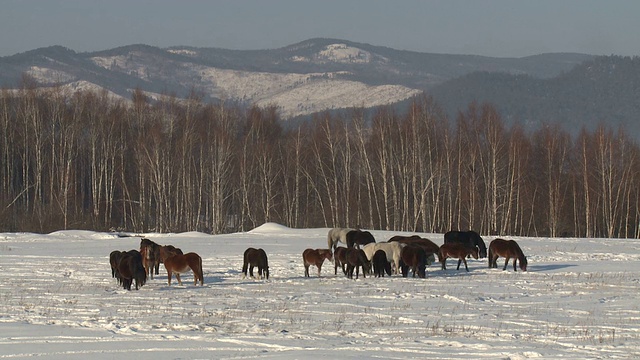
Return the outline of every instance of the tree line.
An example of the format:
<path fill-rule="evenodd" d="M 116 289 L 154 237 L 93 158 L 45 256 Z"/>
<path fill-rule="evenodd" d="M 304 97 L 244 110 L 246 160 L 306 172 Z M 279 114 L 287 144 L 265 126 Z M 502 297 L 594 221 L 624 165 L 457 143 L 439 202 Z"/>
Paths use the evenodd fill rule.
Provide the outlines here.
<path fill-rule="evenodd" d="M 106 92 L 81 91 L 70 95 L 58 88 L 42 89 L 26 87 L 16 91 L 3 90 L 0 97 L 0 230 L 46 232 L 62 229 L 121 230 L 136 232 L 169 232 L 198 231 L 217 233 L 248 230 L 269 221 L 300 228 L 346 226 L 400 231 L 429 232 L 474 229 L 482 234 L 535 236 L 640 237 L 640 148 L 622 131 L 601 127 L 572 137 L 557 124 L 548 124 L 531 133 L 516 125 L 507 127 L 493 105 L 472 103 L 451 120 L 428 95 L 414 99 L 404 112 L 386 106 L 369 115 L 362 108 L 340 113 L 321 113 L 295 127 L 282 124 L 275 107 L 261 108 L 204 102 L 196 94 L 185 100 L 167 96 L 153 102 L 138 90 L 132 94 L 132 103 L 112 100 Z"/>

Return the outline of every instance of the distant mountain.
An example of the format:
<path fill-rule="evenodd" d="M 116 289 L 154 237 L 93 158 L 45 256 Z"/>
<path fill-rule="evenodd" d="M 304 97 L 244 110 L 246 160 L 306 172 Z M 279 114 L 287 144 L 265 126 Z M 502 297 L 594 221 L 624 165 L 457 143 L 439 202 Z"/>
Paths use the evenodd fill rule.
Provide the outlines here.
<path fill-rule="evenodd" d="M 41 86 L 59 85 L 74 91 L 78 89 L 107 89 L 113 97 L 130 99 L 132 90 L 138 88 L 153 98 L 165 94 L 184 97 L 194 90 L 210 101 L 227 100 L 260 106 L 277 105 L 284 119 L 308 115 L 320 111 L 353 107 L 373 107 L 401 102 L 446 82 L 476 72 L 498 72 L 544 79 L 552 78 L 569 70 L 593 56 L 581 54 L 550 54 L 521 58 L 497 58 L 467 55 L 434 54 L 405 51 L 335 39 L 312 39 L 278 49 L 242 51 L 212 48 L 174 47 L 163 49 L 145 45 L 132 45 L 91 53 L 78 53 L 60 46 L 49 47 L 0 58 L 0 86 L 7 88 L 19 87 L 25 73 Z"/>
<path fill-rule="evenodd" d="M 446 82 L 430 90 L 431 95 L 452 115 L 473 101 L 494 103 L 507 123 L 519 122 L 529 129 L 536 129 L 544 123 L 559 123 L 568 131 L 575 134 L 583 127 L 592 130 L 602 123 L 615 129 L 621 126 L 636 139 L 640 139 L 640 58 L 636 57 L 606 56 L 593 58 L 578 65 L 572 69 L 552 78 L 542 79 L 527 75 L 517 75 L 501 73 L 474 72 Z"/>
<path fill-rule="evenodd" d="M 383 105 L 403 104 L 413 97 L 424 92 L 432 96 L 453 118 L 473 101 L 494 103 L 507 123 L 520 122 L 530 129 L 538 128 L 544 122 L 558 122 L 574 133 L 584 126 L 591 129 L 601 123 L 614 127 L 622 126 L 640 140 L 640 59 L 616 56 L 600 57 L 571 53 L 544 54 L 520 58 L 499 58 L 470 55 L 435 54 L 405 51 L 336 39 L 317 38 L 272 50 L 233 50 L 213 48 L 178 47 L 160 48 L 144 45 L 133 45 L 83 54 L 57 45 L 0 58 L 0 86 L 4 88 L 18 88 L 26 75 L 40 86 L 60 86 L 72 92 L 79 90 L 107 90 L 111 97 L 129 100 L 134 89 L 140 89 L 154 99 L 164 94 L 185 97 L 195 91 L 207 101 L 227 100 L 257 106 L 277 105 L 283 119 L 301 118 L 317 112 L 355 107 L 372 108 Z"/>

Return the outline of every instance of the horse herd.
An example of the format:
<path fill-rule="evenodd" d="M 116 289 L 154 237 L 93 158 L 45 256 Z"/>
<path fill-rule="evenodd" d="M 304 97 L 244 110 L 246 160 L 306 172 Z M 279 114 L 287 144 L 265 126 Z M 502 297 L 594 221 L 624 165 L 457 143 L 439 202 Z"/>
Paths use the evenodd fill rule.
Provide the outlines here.
<path fill-rule="evenodd" d="M 407 277 L 410 270 L 413 277 L 426 278 L 426 266 L 434 263 L 436 254 L 443 270 L 446 270 L 446 259 L 458 259 L 457 271 L 463 263 L 468 272 L 467 258 L 488 258 L 488 268 L 496 268 L 498 257 L 505 257 L 503 271 L 507 268 L 509 261 L 513 258 L 513 269 L 517 272 L 517 262 L 522 272 L 527 270 L 527 259 L 519 245 L 513 240 L 493 239 L 488 248 L 479 234 L 473 231 L 450 231 L 444 234 L 444 244 L 439 246 L 430 240 L 417 235 L 407 236 L 394 236 L 386 242 L 376 242 L 372 233 L 358 229 L 334 228 L 327 233 L 327 249 L 306 249 L 302 254 L 306 277 L 310 277 L 309 270 L 310 266 L 315 266 L 319 277 L 324 260 L 333 261 L 335 276 L 340 268 L 345 276 L 353 278 L 354 272 L 357 280 L 362 269 L 362 276 L 371 275 L 372 270 L 375 277 L 397 274 Z M 193 252 L 184 254 L 182 250 L 171 245 L 161 245 L 142 237 L 139 250 L 121 251 L 113 251 L 110 255 L 112 275 L 124 289 L 130 290 L 134 282 L 136 291 L 144 285 L 147 279 L 159 274 L 159 266 L 162 262 L 167 272 L 169 286 L 174 273 L 179 284 L 182 285 L 180 274 L 190 271 L 194 273 L 194 285 L 204 284 L 201 256 Z M 254 277 L 254 268 L 257 268 L 259 278 L 269 279 L 269 268 L 267 255 L 264 250 L 250 247 L 244 251 L 242 271 L 243 278 L 249 276 Z M 338 246 L 342 242 L 346 247 Z"/>
<path fill-rule="evenodd" d="M 194 285 L 197 285 L 199 280 L 202 286 L 204 282 L 201 257 L 198 254 L 191 252 L 184 254 L 182 250 L 172 245 L 160 245 L 146 238 L 141 238 L 140 250 L 119 251 L 115 250 L 110 253 L 110 263 L 112 271 L 112 277 L 117 279 L 120 285 L 127 290 L 131 290 L 131 286 L 135 281 L 135 289 L 137 290 L 145 284 L 148 277 L 153 279 L 154 273 L 158 276 L 160 263 L 164 264 L 168 277 L 168 285 L 171 285 L 171 279 L 174 274 L 179 284 L 182 285 L 180 274 L 191 270 L 194 275 Z"/>

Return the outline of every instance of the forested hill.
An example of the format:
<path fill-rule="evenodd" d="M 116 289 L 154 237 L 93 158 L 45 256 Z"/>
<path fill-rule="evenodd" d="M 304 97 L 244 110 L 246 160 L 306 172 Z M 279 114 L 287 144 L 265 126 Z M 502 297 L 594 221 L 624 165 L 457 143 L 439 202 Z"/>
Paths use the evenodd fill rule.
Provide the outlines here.
<path fill-rule="evenodd" d="M 528 75 L 518 75 L 490 72 L 476 72 L 448 81 L 434 88 L 430 92 L 449 114 L 454 116 L 459 109 L 463 109 L 472 101 L 494 103 L 507 123 L 519 122 L 529 129 L 535 129 L 544 123 L 558 123 L 573 134 L 577 133 L 583 126 L 591 130 L 602 124 L 615 129 L 621 126 L 633 138 L 640 140 L 640 57 L 605 56 L 589 60 L 558 76 L 548 79 L 535 78 Z"/>

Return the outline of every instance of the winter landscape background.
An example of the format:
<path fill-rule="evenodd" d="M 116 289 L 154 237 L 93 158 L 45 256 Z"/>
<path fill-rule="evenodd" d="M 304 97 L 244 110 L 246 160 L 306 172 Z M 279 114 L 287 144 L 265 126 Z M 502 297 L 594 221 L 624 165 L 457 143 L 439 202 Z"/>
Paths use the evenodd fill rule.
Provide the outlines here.
<path fill-rule="evenodd" d="M 303 249 L 326 247 L 327 228 L 292 229 L 271 222 L 250 231 L 223 235 L 210 235 L 196 232 L 161 234 L 123 234 L 68 230 L 48 234 L 0 233 L 0 358 L 103 359 L 128 356 L 139 359 L 180 358 L 240 359 L 261 357 L 283 359 L 316 358 L 448 359 L 453 358 L 521 359 L 530 358 L 634 358 L 640 356 L 640 310 L 637 299 L 640 282 L 640 242 L 632 239 L 514 237 L 530 260 L 528 272 L 487 268 L 486 260 L 469 260 L 470 272 L 457 271 L 451 259 L 445 272 L 436 263 L 427 268 L 427 279 L 392 277 L 351 280 L 333 273 L 333 264 L 325 262 L 320 279 L 312 267 L 310 278 L 305 278 L 301 255 Z M 111 276 L 108 255 L 113 250 L 138 249 L 141 235 L 163 245 L 171 244 L 203 256 L 205 286 L 194 286 L 190 273 L 183 276 L 183 286 L 167 285 L 166 271 L 161 266 L 160 275 L 138 290 L 124 291 Z M 249 246 L 264 248 L 269 256 L 271 275 L 269 280 L 241 279 L 242 253 Z M 378 242 L 401 232 L 371 230 Z M 441 245 L 443 234 L 419 234 Z M 484 236 L 487 246 L 494 237 Z"/>

